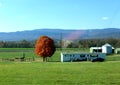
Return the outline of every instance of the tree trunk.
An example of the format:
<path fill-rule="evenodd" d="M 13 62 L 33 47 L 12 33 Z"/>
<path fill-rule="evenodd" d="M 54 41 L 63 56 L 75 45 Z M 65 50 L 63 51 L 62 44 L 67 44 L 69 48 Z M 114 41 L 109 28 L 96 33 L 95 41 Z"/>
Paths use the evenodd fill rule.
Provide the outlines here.
<path fill-rule="evenodd" d="M 43 62 L 47 61 L 46 60 L 45 56 L 44 58 L 43 56 Z"/>
<path fill-rule="evenodd" d="M 47 62 L 47 57 L 43 57 L 43 62 Z"/>

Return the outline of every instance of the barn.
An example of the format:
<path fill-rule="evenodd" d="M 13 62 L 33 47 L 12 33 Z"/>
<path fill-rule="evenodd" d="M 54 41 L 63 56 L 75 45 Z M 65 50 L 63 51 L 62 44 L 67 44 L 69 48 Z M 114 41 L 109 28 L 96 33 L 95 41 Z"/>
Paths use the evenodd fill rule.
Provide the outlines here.
<path fill-rule="evenodd" d="M 113 47 L 109 44 L 107 43 L 101 47 L 91 47 L 90 49 L 90 53 L 95 53 L 93 52 L 101 53 L 110 54 L 114 53 L 114 47 Z"/>
<path fill-rule="evenodd" d="M 106 43 L 106 44 L 102 46 L 102 53 L 110 54 L 114 53 L 114 46 L 113 48 L 110 44 Z"/>

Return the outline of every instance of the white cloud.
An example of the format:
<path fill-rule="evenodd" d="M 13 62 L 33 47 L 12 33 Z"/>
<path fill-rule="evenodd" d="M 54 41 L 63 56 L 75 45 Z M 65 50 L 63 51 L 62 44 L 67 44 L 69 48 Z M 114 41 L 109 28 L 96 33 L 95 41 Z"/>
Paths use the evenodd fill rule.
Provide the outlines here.
<path fill-rule="evenodd" d="M 102 17 L 102 20 L 108 20 L 110 18 L 108 17 Z"/>

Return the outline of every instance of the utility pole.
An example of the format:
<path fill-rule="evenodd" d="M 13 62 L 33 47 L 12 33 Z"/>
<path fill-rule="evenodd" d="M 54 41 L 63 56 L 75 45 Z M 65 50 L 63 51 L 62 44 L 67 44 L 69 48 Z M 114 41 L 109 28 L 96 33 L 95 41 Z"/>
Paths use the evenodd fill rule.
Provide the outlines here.
<path fill-rule="evenodd" d="M 60 33 L 60 49 L 62 52 L 62 33 Z"/>

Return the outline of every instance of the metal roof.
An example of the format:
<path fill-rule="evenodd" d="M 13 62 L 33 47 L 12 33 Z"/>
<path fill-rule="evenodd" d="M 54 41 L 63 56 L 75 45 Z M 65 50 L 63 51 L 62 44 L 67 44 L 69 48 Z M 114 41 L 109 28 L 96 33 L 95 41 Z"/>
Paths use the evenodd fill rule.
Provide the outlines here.
<path fill-rule="evenodd" d="M 91 47 L 91 49 L 102 49 L 102 47 Z"/>
<path fill-rule="evenodd" d="M 107 46 L 113 47 L 109 44 L 107 43 L 104 45 L 102 45 L 106 47 Z"/>

